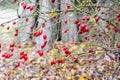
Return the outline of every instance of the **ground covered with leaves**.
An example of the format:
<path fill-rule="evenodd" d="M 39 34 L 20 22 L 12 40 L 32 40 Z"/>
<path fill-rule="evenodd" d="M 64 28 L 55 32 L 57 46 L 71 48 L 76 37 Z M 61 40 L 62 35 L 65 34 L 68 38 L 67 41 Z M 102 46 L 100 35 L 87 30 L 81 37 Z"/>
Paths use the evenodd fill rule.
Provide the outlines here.
<path fill-rule="evenodd" d="M 120 52 L 115 51 L 109 52 L 111 51 L 106 51 L 101 43 L 99 43 L 96 41 L 90 40 L 83 42 L 76 43 L 59 42 L 55 42 L 52 44 L 52 48 L 48 51 L 36 50 L 35 44 L 30 41 L 27 41 L 22 44 L 19 44 L 19 42 L 15 42 L 14 45 L 11 43 L 12 37 L 10 39 L 10 36 L 14 34 L 10 33 L 12 34 L 6 34 L 8 33 L 7 30 L 4 30 L 7 28 L 1 29 L 1 32 L 5 33 L 3 34 L 5 35 L 1 34 L 1 40 L 0 38 L 1 44 L 0 48 L 1 46 L 0 70 L 0 80 L 46 80 L 103 80 L 103 78 L 106 80 L 113 80 L 113 78 L 117 80 L 119 80 L 120 78 L 120 68 L 117 55 Z M 8 44 L 11 44 L 9 47 L 9 45 Z M 9 39 L 8 37 L 9 35 Z"/>

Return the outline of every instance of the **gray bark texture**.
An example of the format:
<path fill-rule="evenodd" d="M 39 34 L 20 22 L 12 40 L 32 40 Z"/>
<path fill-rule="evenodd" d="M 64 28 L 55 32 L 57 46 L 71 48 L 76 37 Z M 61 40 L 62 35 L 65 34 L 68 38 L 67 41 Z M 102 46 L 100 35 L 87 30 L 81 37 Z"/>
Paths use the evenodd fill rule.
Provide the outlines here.
<path fill-rule="evenodd" d="M 58 18 L 54 19 L 50 16 L 51 15 L 46 13 L 53 11 L 52 10 L 52 9 L 59 10 L 67 10 L 66 5 L 68 3 L 70 3 L 72 6 L 71 0 L 55 0 L 55 2 L 53 3 L 49 0 L 38 0 L 40 2 L 36 3 L 37 0 L 30 0 L 32 2 L 28 4 L 27 5 L 27 6 L 32 5 L 36 7 L 38 5 L 39 5 L 39 9 L 37 9 L 38 13 L 38 17 L 39 16 L 37 20 L 35 22 L 35 17 L 33 16 L 28 16 L 33 12 L 31 12 L 27 9 L 23 9 L 22 5 L 21 7 L 22 0 L 21 1 L 21 3 L 19 5 L 18 14 L 20 17 L 20 19 L 18 21 L 18 26 L 17 26 L 20 30 L 20 34 L 17 38 L 17 39 L 19 38 L 21 42 L 23 42 L 29 39 L 30 35 L 28 34 L 33 32 L 32 31 L 30 28 L 30 26 L 33 26 L 37 28 L 37 29 L 41 29 L 43 30 L 43 34 L 37 37 L 34 37 L 35 42 L 38 49 L 40 49 L 40 47 L 43 43 L 44 42 L 43 35 L 46 34 L 47 36 L 47 46 L 43 49 L 49 49 L 51 45 L 51 43 L 52 43 L 56 40 L 61 37 L 62 38 L 58 40 L 60 40 L 70 42 L 75 41 L 76 43 L 77 39 L 77 28 L 75 24 L 73 23 L 76 18 L 76 14 L 73 12 L 69 12 L 66 14 L 59 15 L 59 14 L 55 16 Z M 30 21 L 27 23 L 25 22 L 25 18 L 27 17 L 27 15 Z M 44 23 L 45 23 L 45 27 L 43 28 L 40 26 Z M 68 20 L 68 23 L 66 24 L 65 25 L 64 20 Z M 66 29 L 68 29 L 68 32 L 66 33 L 64 33 L 65 28 Z M 34 25 L 37 21 L 38 23 L 38 25 Z M 61 2 L 61 6 L 60 4 Z"/>

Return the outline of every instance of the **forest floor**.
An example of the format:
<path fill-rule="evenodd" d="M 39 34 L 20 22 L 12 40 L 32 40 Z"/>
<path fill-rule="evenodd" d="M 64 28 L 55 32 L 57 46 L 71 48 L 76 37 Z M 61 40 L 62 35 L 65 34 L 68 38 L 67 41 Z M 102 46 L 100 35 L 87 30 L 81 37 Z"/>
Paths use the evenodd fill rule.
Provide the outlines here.
<path fill-rule="evenodd" d="M 6 27 L 0 27 L 0 43 L 2 44 L 1 53 L 0 52 L 1 56 L 4 52 L 13 53 L 13 55 L 11 58 L 7 59 L 3 58 L 2 56 L 0 59 L 0 80 L 94 80 L 100 80 L 103 78 L 111 80 L 113 79 L 110 79 L 110 75 L 111 77 L 114 73 L 115 75 L 114 71 L 117 64 L 116 60 L 115 55 L 111 53 L 110 56 L 106 54 L 104 53 L 106 53 L 104 49 L 100 43 L 94 42 L 91 40 L 81 43 L 77 44 L 73 44 L 61 42 L 57 42 L 53 43 L 52 49 L 50 51 L 46 52 L 45 50 L 43 56 L 41 56 L 36 52 L 36 48 L 32 43 L 31 45 L 31 41 L 26 41 L 25 43 L 21 44 L 21 48 L 17 48 L 18 44 L 16 41 L 15 44 L 14 50 L 15 51 L 11 52 L 9 46 L 10 42 L 15 38 L 12 37 L 13 33 L 9 33 L 9 30 L 7 30 Z M 25 60 L 19 58 L 20 53 L 21 51 L 25 51 L 25 54 L 26 52 L 28 56 L 28 60 L 27 61 L 23 61 Z M 64 47 L 68 48 L 68 51 L 71 51 L 71 54 L 67 56 L 66 55 L 65 51 L 63 49 Z M 120 68 L 118 68 L 116 72 L 117 72 L 115 77 L 117 78 L 120 77 Z M 62 63 L 58 63 L 58 59 L 60 58 L 62 59 Z M 55 60 L 55 64 L 53 65 L 51 65 L 51 61 L 54 60 Z M 93 52 L 89 52 L 87 51 L 91 48 L 93 48 Z M 20 63 L 19 67 L 14 66 L 19 62 L 21 62 Z M 12 31 L 12 27 L 10 30 L 11 31 Z M 46 78 L 50 78 L 51 79 L 46 79 Z M 93 75 L 93 79 L 92 77 Z"/>

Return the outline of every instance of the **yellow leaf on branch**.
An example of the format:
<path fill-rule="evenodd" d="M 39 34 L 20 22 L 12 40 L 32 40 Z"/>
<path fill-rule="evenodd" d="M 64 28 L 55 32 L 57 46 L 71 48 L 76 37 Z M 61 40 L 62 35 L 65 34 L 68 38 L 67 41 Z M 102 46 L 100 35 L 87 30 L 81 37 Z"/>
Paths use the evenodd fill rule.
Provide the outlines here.
<path fill-rule="evenodd" d="M 55 8 L 54 10 L 53 8 L 50 14 L 51 18 L 52 17 L 56 16 Z"/>

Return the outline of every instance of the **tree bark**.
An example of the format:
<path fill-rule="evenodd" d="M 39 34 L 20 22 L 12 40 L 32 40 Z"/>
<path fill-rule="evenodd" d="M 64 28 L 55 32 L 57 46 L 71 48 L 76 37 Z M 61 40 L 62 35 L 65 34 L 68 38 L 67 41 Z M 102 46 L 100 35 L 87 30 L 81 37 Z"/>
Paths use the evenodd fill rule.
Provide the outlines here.
<path fill-rule="evenodd" d="M 74 23 L 74 21 L 76 18 L 76 14 L 73 12 L 69 12 L 66 14 L 63 13 L 62 17 L 63 16 L 61 20 L 61 32 L 62 40 L 65 41 L 72 42 L 72 41 L 76 42 L 77 40 L 77 27 Z M 72 1 L 70 0 L 61 0 L 61 10 L 67 10 L 66 5 L 67 4 L 71 4 L 72 6 Z M 65 25 L 64 20 L 68 20 L 68 23 L 66 24 Z M 66 33 L 64 33 L 65 28 L 66 29 L 68 29 L 68 32 Z"/>

